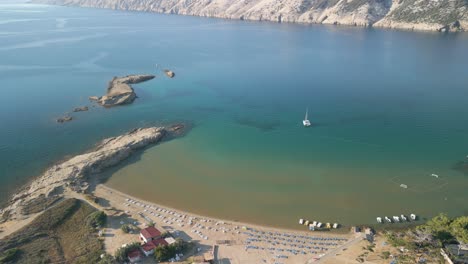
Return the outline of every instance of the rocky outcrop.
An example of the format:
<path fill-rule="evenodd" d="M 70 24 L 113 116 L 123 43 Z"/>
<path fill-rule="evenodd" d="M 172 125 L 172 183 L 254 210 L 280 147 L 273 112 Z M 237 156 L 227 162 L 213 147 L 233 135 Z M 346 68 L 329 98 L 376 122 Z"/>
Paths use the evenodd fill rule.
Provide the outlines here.
<path fill-rule="evenodd" d="M 23 208 L 29 205 L 38 199 L 44 199 L 52 196 L 56 197 L 61 195 L 57 190 L 68 187 L 76 191 L 80 191 L 88 185 L 86 180 L 91 176 L 117 164 L 131 155 L 136 150 L 157 142 L 161 140 L 166 134 L 166 129 L 163 127 L 152 127 L 146 128 L 136 129 L 124 135 L 106 139 L 99 143 L 95 149 L 87 153 L 77 156 L 53 166 L 23 190 L 13 196 L 8 207 L 2 211 L 8 212 L 9 218 L 16 217 L 21 214 Z"/>
<path fill-rule="evenodd" d="M 86 106 L 82 107 L 80 107 L 74 108 L 73 112 L 76 112 L 87 111 L 90 109 Z"/>
<path fill-rule="evenodd" d="M 59 123 L 63 123 L 68 122 L 73 120 L 73 117 L 69 116 L 65 116 L 58 118 L 56 121 Z"/>
<path fill-rule="evenodd" d="M 171 78 L 175 77 L 175 73 L 173 71 L 166 69 L 165 68 L 164 73 L 165 73 L 167 77 Z"/>
<path fill-rule="evenodd" d="M 129 75 L 124 77 L 115 77 L 110 81 L 108 86 L 106 95 L 103 96 L 97 99 L 97 102 L 101 105 L 105 107 L 110 107 L 118 105 L 128 104 L 133 102 L 136 97 L 134 90 L 131 84 L 135 84 L 147 81 L 156 77 L 153 75 Z M 97 98 L 93 96 L 94 97 L 90 97 L 90 100 Z"/>
<path fill-rule="evenodd" d="M 247 20 L 305 23 L 339 24 L 361 26 L 372 26 L 413 30 L 452 31 L 466 31 L 468 27 L 468 2 L 464 0 L 208 0 L 113 0 L 34 0 L 32 2 L 58 5 L 92 7 L 105 8 L 174 14 Z"/>

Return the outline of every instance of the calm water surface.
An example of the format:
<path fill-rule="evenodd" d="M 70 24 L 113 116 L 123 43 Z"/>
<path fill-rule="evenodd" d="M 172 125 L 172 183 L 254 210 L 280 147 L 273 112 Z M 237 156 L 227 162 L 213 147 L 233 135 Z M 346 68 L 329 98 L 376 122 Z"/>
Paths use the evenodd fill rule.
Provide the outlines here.
<path fill-rule="evenodd" d="M 454 165 L 468 156 L 468 35 L 401 32 L 355 28 L 259 23 L 105 10 L 70 8 L 7 3 L 0 5 L 0 171 L 0 200 L 5 201 L 14 189 L 40 173 L 55 161 L 85 150 L 102 138 L 117 135 L 135 127 L 182 121 L 193 122 L 194 127 L 187 136 L 146 150 L 110 173 L 109 186 L 151 201 L 194 212 L 225 218 L 284 227 L 295 227 L 299 217 L 322 221 L 337 221 L 344 224 L 373 223 L 376 216 L 416 213 L 427 218 L 441 211 L 454 215 L 468 213 L 468 176 L 453 169 Z M 159 78 L 135 86 L 139 98 L 132 105 L 110 109 L 92 108 L 87 112 L 73 114 L 75 121 L 60 125 L 53 120 L 78 106 L 89 105 L 88 96 L 104 94 L 107 82 L 114 76 L 132 73 L 157 73 Z M 306 129 L 300 125 L 307 106 L 313 127 Z M 165 78 L 155 66 L 175 70 L 176 79 Z M 430 176 L 433 172 L 441 176 L 437 179 Z"/>

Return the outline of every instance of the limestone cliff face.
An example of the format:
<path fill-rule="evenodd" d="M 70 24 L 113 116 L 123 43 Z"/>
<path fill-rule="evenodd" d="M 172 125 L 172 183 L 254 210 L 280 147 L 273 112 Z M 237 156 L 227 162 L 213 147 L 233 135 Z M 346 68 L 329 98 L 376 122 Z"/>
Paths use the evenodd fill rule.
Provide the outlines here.
<path fill-rule="evenodd" d="M 447 31 L 466 31 L 468 27 L 468 0 L 462 0 L 34 0 L 32 2 L 59 5 L 106 8 L 126 10 L 147 11 L 162 13 L 249 20 L 304 23 L 343 24 L 343 25 L 372 26 L 416 30 Z"/>

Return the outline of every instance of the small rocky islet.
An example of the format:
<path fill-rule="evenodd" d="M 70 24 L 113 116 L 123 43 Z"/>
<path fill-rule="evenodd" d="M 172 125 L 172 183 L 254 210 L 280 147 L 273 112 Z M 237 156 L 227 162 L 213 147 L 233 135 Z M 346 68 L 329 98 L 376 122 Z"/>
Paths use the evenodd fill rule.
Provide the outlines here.
<path fill-rule="evenodd" d="M 106 94 L 100 97 L 96 96 L 90 96 L 89 99 L 92 102 L 96 102 L 100 105 L 106 107 L 111 107 L 119 105 L 129 104 L 133 102 L 137 97 L 137 96 L 131 84 L 135 84 L 147 81 L 155 78 L 155 75 L 150 75 L 145 74 L 141 75 L 129 75 L 122 77 L 115 77 L 109 82 Z M 73 120 L 73 117 L 69 115 L 66 115 L 55 120 L 59 123 L 63 123 L 68 122 Z M 90 110 L 88 106 L 83 106 L 81 107 L 77 107 L 73 109 L 73 112 L 81 112 Z M 171 70 L 170 73 L 171 74 L 165 73 L 169 75 L 174 76 L 174 74 Z"/>
<path fill-rule="evenodd" d="M 88 98 L 92 101 L 95 101 L 102 106 L 107 107 L 111 107 L 119 105 L 129 104 L 133 102 L 137 97 L 131 84 L 135 84 L 147 81 L 155 78 L 155 75 L 129 75 L 122 77 L 114 77 L 109 83 L 106 94 L 100 97 L 94 96 Z"/>

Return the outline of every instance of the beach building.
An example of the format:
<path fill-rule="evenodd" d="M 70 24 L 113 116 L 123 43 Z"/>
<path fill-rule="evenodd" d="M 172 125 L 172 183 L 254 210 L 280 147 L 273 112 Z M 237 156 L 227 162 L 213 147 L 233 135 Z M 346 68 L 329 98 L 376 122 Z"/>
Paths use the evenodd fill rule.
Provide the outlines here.
<path fill-rule="evenodd" d="M 127 254 L 128 260 L 129 258 L 130 263 L 135 263 L 140 262 L 143 256 L 139 249 L 137 248 L 135 249 L 134 249 Z"/>
<path fill-rule="evenodd" d="M 170 245 L 176 243 L 176 240 L 172 237 L 168 237 L 164 239 L 167 244 Z"/>
<path fill-rule="evenodd" d="M 162 233 L 159 230 L 152 226 L 150 226 L 140 231 L 140 239 L 147 243 L 150 241 L 155 240 L 161 238 Z"/>
<path fill-rule="evenodd" d="M 165 239 L 161 238 L 157 238 L 159 239 L 154 239 L 149 241 L 142 246 L 143 253 L 147 256 L 154 254 L 154 250 L 159 246 L 163 246 L 168 245 L 168 244 Z"/>
<path fill-rule="evenodd" d="M 351 232 L 354 233 L 360 233 L 361 231 L 361 229 L 360 228 L 356 226 L 352 226 L 351 228 Z"/>

